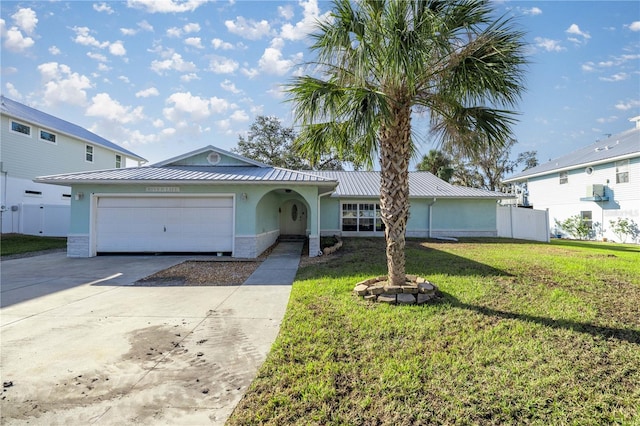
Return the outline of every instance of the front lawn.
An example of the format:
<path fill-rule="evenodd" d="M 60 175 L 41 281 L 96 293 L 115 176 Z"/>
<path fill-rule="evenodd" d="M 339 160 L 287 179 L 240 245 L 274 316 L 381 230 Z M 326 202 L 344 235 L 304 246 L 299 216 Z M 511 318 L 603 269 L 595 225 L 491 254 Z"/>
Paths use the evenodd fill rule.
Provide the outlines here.
<path fill-rule="evenodd" d="M 1 256 L 13 255 L 52 249 L 66 248 L 66 238 L 48 237 L 43 237 L 18 234 L 2 234 L 0 241 L 0 250 Z"/>
<path fill-rule="evenodd" d="M 382 239 L 344 239 L 344 247 L 329 261 L 300 268 L 279 336 L 253 384 L 229 420 L 229 424 L 340 424 L 359 425 L 462 424 L 563 425 L 640 424 L 640 246 L 555 240 L 549 244 L 493 239 L 463 240 L 458 243 L 409 241 L 407 249 L 407 272 L 426 277 L 438 286 L 443 296 L 434 304 L 418 306 L 392 306 L 366 302 L 351 293 L 356 281 L 385 273 L 384 243 Z"/>

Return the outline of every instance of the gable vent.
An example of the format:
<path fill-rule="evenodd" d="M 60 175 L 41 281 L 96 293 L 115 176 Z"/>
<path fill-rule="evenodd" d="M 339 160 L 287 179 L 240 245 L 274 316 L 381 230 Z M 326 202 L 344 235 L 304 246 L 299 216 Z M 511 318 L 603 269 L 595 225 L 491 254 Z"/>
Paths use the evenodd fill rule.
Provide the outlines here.
<path fill-rule="evenodd" d="M 221 158 L 221 157 L 218 153 L 214 152 L 211 152 L 207 157 L 207 161 L 212 165 L 216 165 L 220 162 Z"/>

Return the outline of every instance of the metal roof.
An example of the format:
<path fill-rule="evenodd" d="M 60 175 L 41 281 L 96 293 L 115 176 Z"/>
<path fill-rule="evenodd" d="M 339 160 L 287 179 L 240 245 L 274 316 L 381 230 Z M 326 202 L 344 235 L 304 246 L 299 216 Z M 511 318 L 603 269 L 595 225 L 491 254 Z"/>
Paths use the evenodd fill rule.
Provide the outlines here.
<path fill-rule="evenodd" d="M 521 180 L 525 180 L 530 177 L 541 176 L 562 171 L 585 167 L 586 166 L 599 164 L 626 158 L 640 157 L 640 128 L 635 128 L 599 141 L 558 158 L 532 168 L 508 178 L 503 182 L 512 182 Z"/>
<path fill-rule="evenodd" d="M 115 183 L 158 182 L 168 183 L 175 182 L 198 183 L 264 183 L 271 182 L 335 184 L 332 179 L 318 176 L 309 173 L 273 167 L 237 166 L 145 166 L 138 167 L 84 172 L 38 177 L 35 182 L 65 185 L 89 183 Z"/>
<path fill-rule="evenodd" d="M 39 125 L 44 128 L 62 133 L 109 149 L 123 154 L 133 159 L 141 161 L 146 161 L 144 158 L 104 138 L 93 133 L 86 129 L 74 124 L 7 98 L 3 94 L 0 98 L 0 112 L 16 119 Z"/>
<path fill-rule="evenodd" d="M 480 189 L 457 186 L 450 184 L 428 172 L 417 172 L 409 172 L 409 179 L 410 197 L 419 198 L 488 198 L 493 199 L 512 198 L 507 194 Z M 380 173 L 373 171 L 313 171 L 312 174 L 338 181 L 338 185 L 332 197 L 378 198 L 380 194 Z"/>

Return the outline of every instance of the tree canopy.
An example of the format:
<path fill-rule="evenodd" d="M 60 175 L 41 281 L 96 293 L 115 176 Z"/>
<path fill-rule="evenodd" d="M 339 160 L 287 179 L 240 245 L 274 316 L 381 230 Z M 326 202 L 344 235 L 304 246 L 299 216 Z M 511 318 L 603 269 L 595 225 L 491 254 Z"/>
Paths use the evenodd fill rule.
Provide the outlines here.
<path fill-rule="evenodd" d="M 257 116 L 246 136 L 240 135 L 237 147 L 232 149 L 232 151 L 245 157 L 273 166 L 296 170 L 343 170 L 343 163 L 340 158 L 326 154 L 321 155 L 313 162 L 306 158 L 297 151 L 294 143 L 297 137 L 293 127 L 285 127 L 277 117 L 271 116 Z"/>

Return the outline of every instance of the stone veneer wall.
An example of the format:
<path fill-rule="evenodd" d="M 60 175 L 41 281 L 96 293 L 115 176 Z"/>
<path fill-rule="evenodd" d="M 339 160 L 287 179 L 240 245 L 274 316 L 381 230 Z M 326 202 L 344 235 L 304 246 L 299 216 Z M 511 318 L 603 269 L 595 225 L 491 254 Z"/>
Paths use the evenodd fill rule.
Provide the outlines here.
<path fill-rule="evenodd" d="M 276 242 L 278 238 L 280 233 L 279 229 L 260 234 L 256 237 L 257 243 L 256 241 L 257 248 L 255 257 L 259 256 L 262 253 Z"/>
<path fill-rule="evenodd" d="M 90 239 L 88 234 L 69 234 L 67 237 L 67 257 L 79 258 L 83 258 L 90 257 L 90 246 L 89 241 Z"/>
<path fill-rule="evenodd" d="M 309 239 L 309 257 L 315 257 L 319 255 L 321 251 L 320 250 L 320 237 L 318 236 L 311 236 L 310 234 Z"/>
<path fill-rule="evenodd" d="M 256 237 L 254 236 L 239 236 L 235 235 L 234 250 L 233 256 L 239 258 L 257 258 L 257 248 Z"/>

